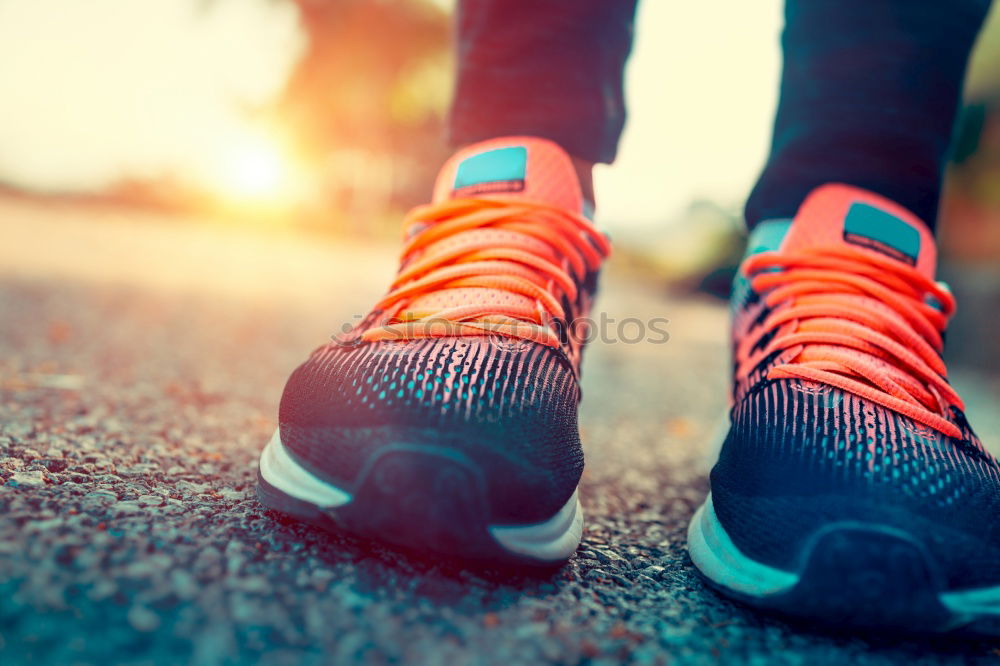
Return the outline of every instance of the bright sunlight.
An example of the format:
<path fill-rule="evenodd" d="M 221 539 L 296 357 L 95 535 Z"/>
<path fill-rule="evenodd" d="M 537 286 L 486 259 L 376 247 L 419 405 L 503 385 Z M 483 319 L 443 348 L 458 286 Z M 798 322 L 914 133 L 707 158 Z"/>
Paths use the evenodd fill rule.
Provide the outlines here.
<path fill-rule="evenodd" d="M 249 135 L 236 143 L 224 154 L 218 173 L 214 175 L 212 187 L 226 198 L 241 201 L 277 202 L 288 198 L 293 180 L 291 162 L 278 143 L 265 134 L 259 133 Z"/>

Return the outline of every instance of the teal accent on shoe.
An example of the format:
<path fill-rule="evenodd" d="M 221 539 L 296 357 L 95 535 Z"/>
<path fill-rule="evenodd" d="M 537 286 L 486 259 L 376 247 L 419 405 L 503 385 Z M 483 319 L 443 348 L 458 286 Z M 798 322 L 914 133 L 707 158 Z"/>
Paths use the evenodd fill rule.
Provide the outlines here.
<path fill-rule="evenodd" d="M 789 218 L 781 219 L 766 220 L 758 223 L 750 233 L 744 258 L 763 252 L 777 250 L 785 238 L 793 220 Z"/>
<path fill-rule="evenodd" d="M 523 183 L 526 174 L 527 150 L 524 146 L 513 146 L 492 150 L 469 157 L 460 163 L 457 170 L 453 189 L 458 189 L 487 183 L 510 182 Z"/>
<path fill-rule="evenodd" d="M 845 241 L 881 252 L 893 258 L 914 265 L 920 252 L 921 238 L 918 230 L 897 217 L 878 208 L 864 203 L 854 203 L 849 209 L 844 222 L 843 235 Z"/>
<path fill-rule="evenodd" d="M 767 251 L 773 251 L 779 248 L 792 224 L 791 218 L 766 220 L 759 223 L 750 231 L 744 258 Z M 749 280 L 738 270 L 733 281 L 730 303 L 732 311 L 742 306 L 750 291 Z"/>

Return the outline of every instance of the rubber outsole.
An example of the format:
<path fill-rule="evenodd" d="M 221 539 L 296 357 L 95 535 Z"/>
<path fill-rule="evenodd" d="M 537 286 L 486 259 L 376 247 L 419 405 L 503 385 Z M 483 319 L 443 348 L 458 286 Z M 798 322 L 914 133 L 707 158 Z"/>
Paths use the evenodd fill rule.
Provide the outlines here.
<path fill-rule="evenodd" d="M 901 530 L 882 525 L 847 522 L 831 524 L 818 531 L 804 547 L 797 572 L 783 571 L 748 558 L 737 549 L 716 516 L 710 495 L 692 518 L 688 533 L 688 550 L 694 564 L 710 585 L 723 594 L 754 607 L 839 628 L 943 634 L 958 633 L 980 636 L 1000 636 L 1000 587 L 975 590 L 945 591 L 943 578 L 929 553 L 919 542 Z"/>
<path fill-rule="evenodd" d="M 582 535 L 582 514 L 576 494 L 548 522 L 517 526 L 490 526 L 483 471 L 463 454 L 450 448 L 399 444 L 387 446 L 373 452 L 359 474 L 352 493 L 316 478 L 289 456 L 276 433 L 261 456 L 258 474 L 258 498 L 268 507 L 318 527 L 383 542 L 408 549 L 465 560 L 520 565 L 551 566 L 563 563 L 576 548 Z"/>

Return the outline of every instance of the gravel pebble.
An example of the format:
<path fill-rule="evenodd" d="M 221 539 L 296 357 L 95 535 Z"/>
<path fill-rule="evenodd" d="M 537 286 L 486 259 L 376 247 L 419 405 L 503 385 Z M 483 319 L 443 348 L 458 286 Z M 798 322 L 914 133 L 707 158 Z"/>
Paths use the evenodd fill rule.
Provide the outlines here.
<path fill-rule="evenodd" d="M 46 477 L 42 470 L 33 470 L 31 471 L 18 471 L 12 474 L 6 484 L 16 488 L 23 488 L 28 489 L 41 488 L 46 485 Z"/>
<path fill-rule="evenodd" d="M 164 499 L 159 495 L 141 495 L 137 500 L 138 504 L 147 507 L 158 507 L 164 505 Z"/>
<path fill-rule="evenodd" d="M 117 502 L 118 498 L 117 494 L 111 490 L 99 489 L 87 493 L 84 497 L 85 500 L 108 503 L 109 502 Z"/>
<path fill-rule="evenodd" d="M 160 625 L 160 620 L 157 614 L 147 608 L 136 606 L 130 609 L 127 616 L 129 624 L 138 632 L 150 632 L 156 630 Z"/>

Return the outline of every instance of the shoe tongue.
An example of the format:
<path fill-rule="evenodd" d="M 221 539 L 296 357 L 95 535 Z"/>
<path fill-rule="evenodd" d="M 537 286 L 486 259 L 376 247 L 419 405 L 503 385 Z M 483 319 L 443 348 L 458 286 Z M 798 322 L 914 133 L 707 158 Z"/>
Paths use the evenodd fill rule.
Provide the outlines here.
<path fill-rule="evenodd" d="M 503 200 L 525 199 L 545 202 L 558 207 L 582 213 L 584 204 L 578 177 L 570 156 L 552 141 L 534 137 L 515 136 L 499 138 L 473 144 L 462 149 L 450 158 L 439 173 L 434 192 L 434 202 L 463 197 Z"/>
<path fill-rule="evenodd" d="M 818 246 L 841 245 L 891 258 L 916 268 L 930 279 L 934 279 L 936 268 L 936 246 L 933 235 L 922 221 L 904 208 L 885 198 L 861 188 L 839 184 L 831 184 L 818 187 L 806 198 L 781 244 L 781 250 L 805 249 Z"/>

